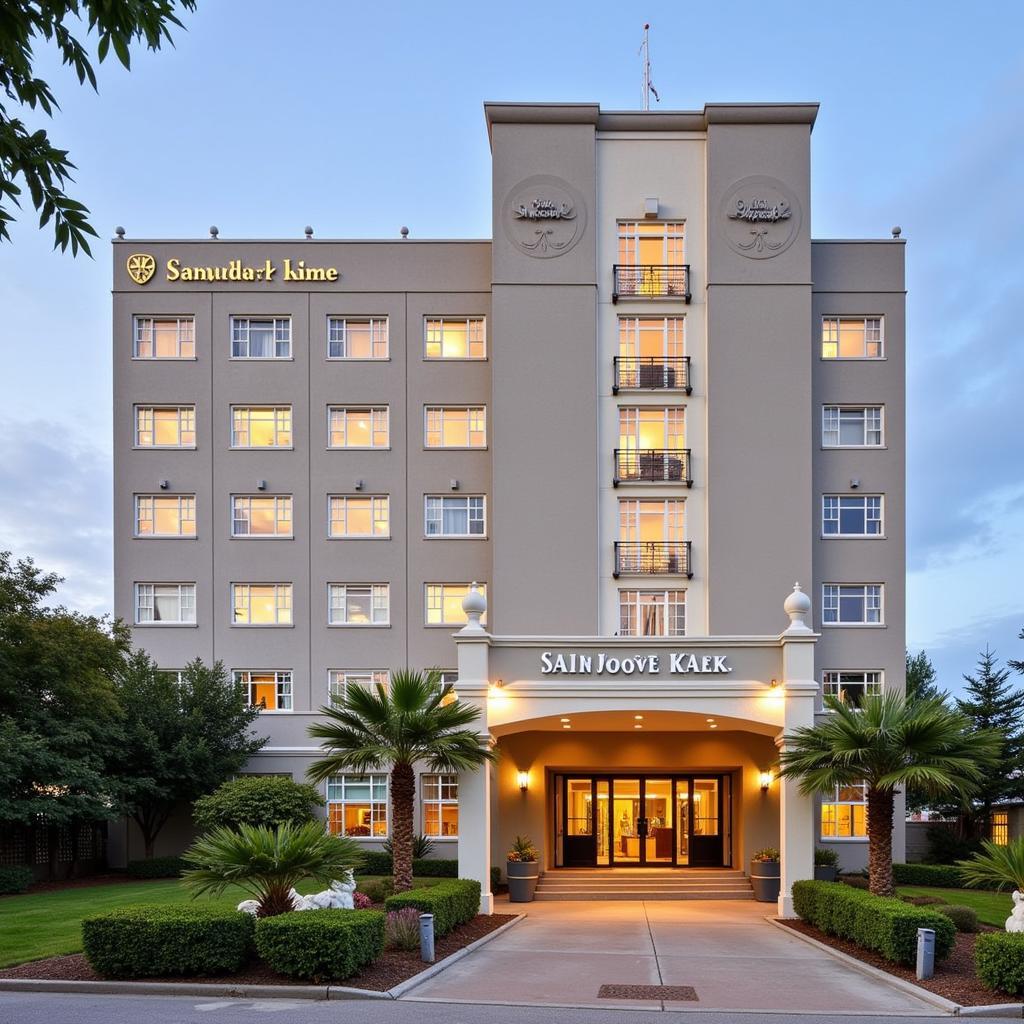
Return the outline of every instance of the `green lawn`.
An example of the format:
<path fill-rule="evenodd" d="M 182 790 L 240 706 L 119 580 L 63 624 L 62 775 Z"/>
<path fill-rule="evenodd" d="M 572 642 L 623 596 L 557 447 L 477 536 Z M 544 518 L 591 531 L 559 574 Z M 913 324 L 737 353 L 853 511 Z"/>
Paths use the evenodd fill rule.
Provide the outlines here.
<path fill-rule="evenodd" d="M 896 893 L 900 896 L 932 896 L 941 898 L 950 904 L 972 907 L 978 912 L 979 919 L 982 923 L 1002 928 L 1014 906 L 1009 892 L 999 892 L 965 889 L 951 889 L 917 886 L 899 886 Z"/>
<path fill-rule="evenodd" d="M 43 892 L 0 898 L 0 967 L 58 955 L 81 952 L 80 922 L 83 918 L 128 904 L 172 904 L 189 902 L 190 897 L 176 878 L 126 883 L 119 883 Z M 207 904 L 232 908 L 249 896 L 240 890 L 232 889 L 219 898 L 203 897 L 199 901 Z M 418 887 L 435 883 L 439 879 L 416 878 L 413 885 Z M 304 893 L 319 891 L 321 887 L 313 883 L 297 887 Z M 358 878 L 361 884 L 375 879 L 372 875 Z"/>

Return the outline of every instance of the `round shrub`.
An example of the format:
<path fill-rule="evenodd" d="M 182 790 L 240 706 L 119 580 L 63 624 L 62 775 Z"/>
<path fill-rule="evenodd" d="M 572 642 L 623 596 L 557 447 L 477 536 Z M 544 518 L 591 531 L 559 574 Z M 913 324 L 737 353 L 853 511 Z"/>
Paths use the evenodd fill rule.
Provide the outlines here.
<path fill-rule="evenodd" d="M 234 828 L 241 824 L 272 827 L 285 823 L 300 825 L 314 820 L 316 808 L 323 806 L 323 800 L 314 785 L 296 782 L 285 776 L 245 776 L 223 783 L 214 793 L 198 798 L 193 806 L 193 818 L 198 829 L 204 833 L 220 827 Z"/>
<path fill-rule="evenodd" d="M 384 950 L 385 932 L 385 914 L 374 910 L 328 910 L 293 912 L 258 920 L 256 924 L 256 949 L 265 962 L 278 973 L 315 982 L 345 979 L 358 972 L 363 966 L 376 960 Z"/>
<path fill-rule="evenodd" d="M 979 928 L 978 914 L 973 908 L 961 905 L 939 905 L 931 908 L 936 912 L 950 919 L 954 924 L 958 932 L 965 933 L 973 933 L 978 932 Z"/>
<path fill-rule="evenodd" d="M 382 904 L 387 898 L 393 894 L 394 888 L 393 881 L 389 878 L 382 879 L 360 883 L 360 893 L 369 898 L 372 903 L 377 904 Z"/>
<path fill-rule="evenodd" d="M 0 895 L 19 894 L 26 892 L 34 879 L 33 871 L 29 868 L 20 866 L 0 867 Z"/>
<path fill-rule="evenodd" d="M 137 905 L 120 908 L 82 921 L 83 948 L 90 963 L 100 975 L 117 978 L 158 977 L 168 975 L 199 975 L 237 972 L 247 963 L 252 947 L 254 924 L 252 916 L 240 912 L 193 905 L 180 906 Z"/>
<path fill-rule="evenodd" d="M 1024 933 L 991 932 L 979 935 L 975 944 L 975 964 L 979 979 L 989 988 L 1011 995 L 1021 995 L 1024 991 Z"/>

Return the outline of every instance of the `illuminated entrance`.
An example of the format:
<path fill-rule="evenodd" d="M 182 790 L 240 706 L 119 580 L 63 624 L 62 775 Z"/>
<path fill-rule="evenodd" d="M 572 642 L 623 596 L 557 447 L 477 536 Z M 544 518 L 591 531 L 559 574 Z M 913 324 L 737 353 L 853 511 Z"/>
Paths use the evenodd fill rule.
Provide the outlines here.
<path fill-rule="evenodd" d="M 555 867 L 643 866 L 648 867 L 722 867 L 731 865 L 731 778 L 727 775 L 555 775 Z"/>

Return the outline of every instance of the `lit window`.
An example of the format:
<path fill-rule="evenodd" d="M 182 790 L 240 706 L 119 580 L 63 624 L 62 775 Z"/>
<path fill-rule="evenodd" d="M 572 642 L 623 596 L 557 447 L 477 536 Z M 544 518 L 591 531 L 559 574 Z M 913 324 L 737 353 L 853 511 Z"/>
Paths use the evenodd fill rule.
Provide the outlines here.
<path fill-rule="evenodd" d="M 232 584 L 233 625 L 291 625 L 293 620 L 292 607 L 293 587 L 291 583 L 271 584 Z"/>
<path fill-rule="evenodd" d="M 194 317 L 135 317 L 134 346 L 134 357 L 142 359 L 193 359 L 195 355 L 195 324 Z"/>
<path fill-rule="evenodd" d="M 685 263 L 684 250 L 684 224 L 680 222 L 671 223 L 652 221 L 620 222 L 618 226 L 618 264 L 629 266 L 680 266 Z"/>
<path fill-rule="evenodd" d="M 388 670 L 355 670 L 333 669 L 328 672 L 328 695 L 331 701 L 340 701 L 346 698 L 351 687 L 361 687 L 367 689 L 379 685 L 387 689 L 390 679 Z"/>
<path fill-rule="evenodd" d="M 389 355 L 389 341 L 388 320 L 384 318 L 362 318 L 328 317 L 328 359 L 387 359 Z"/>
<path fill-rule="evenodd" d="M 263 318 L 231 317 L 231 358 L 252 359 L 279 359 L 291 357 L 291 322 L 289 318 Z"/>
<path fill-rule="evenodd" d="M 840 670 L 830 670 L 823 673 L 822 692 L 824 696 L 830 696 L 854 707 L 858 707 L 866 696 L 877 696 L 882 694 L 882 672 L 875 670 L 862 671 Z"/>
<path fill-rule="evenodd" d="M 482 407 L 427 407 L 425 411 L 425 447 L 430 448 L 484 448 L 486 444 L 486 410 Z"/>
<path fill-rule="evenodd" d="M 855 407 L 825 405 L 822 411 L 822 446 L 827 447 L 874 447 L 883 445 L 883 411 L 881 406 Z"/>
<path fill-rule="evenodd" d="M 483 536 L 485 532 L 485 496 L 425 496 L 425 536 L 430 537 L 460 537 Z"/>
<path fill-rule="evenodd" d="M 288 495 L 263 496 L 233 495 L 232 500 L 232 517 L 231 536 L 236 537 L 249 538 L 272 537 L 289 537 L 293 536 L 292 497 Z"/>
<path fill-rule="evenodd" d="M 619 599 L 620 617 L 619 636 L 685 636 L 685 591 L 620 591 Z"/>
<path fill-rule="evenodd" d="M 684 355 L 684 336 L 685 320 L 681 317 L 620 317 L 618 321 L 619 350 L 615 365 L 615 387 L 623 389 L 665 389 L 688 388 L 689 383 Z"/>
<path fill-rule="evenodd" d="M 144 406 L 135 406 L 135 443 L 137 447 L 180 448 L 194 448 L 196 444 L 195 406 L 170 406 L 166 407 Z"/>
<path fill-rule="evenodd" d="M 991 814 L 990 831 L 990 839 L 995 845 L 1002 846 L 1007 846 L 1009 843 L 1009 827 L 1008 812 L 994 812 Z"/>
<path fill-rule="evenodd" d="M 428 318 L 425 322 L 425 358 L 430 359 L 482 359 L 486 357 L 484 324 L 482 317 L 468 318 Z"/>
<path fill-rule="evenodd" d="M 878 495 L 827 495 L 823 495 L 822 523 L 822 533 L 827 537 L 849 537 L 882 536 L 882 497 Z"/>
<path fill-rule="evenodd" d="M 389 446 L 389 411 L 388 407 L 365 408 L 330 407 L 329 412 L 329 448 L 385 448 Z"/>
<path fill-rule="evenodd" d="M 837 786 L 831 799 L 823 801 L 821 808 L 821 838 L 825 840 L 836 839 L 863 838 L 867 836 L 866 787 L 864 783 L 857 783 L 847 786 Z"/>
<path fill-rule="evenodd" d="M 619 447 L 626 450 L 651 451 L 679 451 L 685 449 L 685 409 L 681 407 L 639 407 L 635 408 L 619 408 L 620 432 Z"/>
<path fill-rule="evenodd" d="M 265 712 L 292 711 L 292 672 L 276 670 L 235 670 L 233 674 L 234 682 L 244 687 L 249 704 Z"/>
<path fill-rule="evenodd" d="M 196 533 L 195 508 L 195 495 L 135 495 L 135 535 L 141 537 L 194 537 Z"/>
<path fill-rule="evenodd" d="M 388 538 L 390 534 L 389 513 L 389 496 L 336 495 L 329 497 L 329 536 L 333 538 Z"/>
<path fill-rule="evenodd" d="M 358 837 L 370 837 L 385 838 L 388 834 L 388 776 L 384 774 L 340 775 L 330 777 L 327 782 L 327 798 L 328 826 L 331 834 Z"/>
<path fill-rule="evenodd" d="M 881 317 L 824 317 L 822 324 L 822 359 L 848 359 L 881 358 L 883 354 L 882 321 Z"/>
<path fill-rule="evenodd" d="M 329 596 L 328 619 L 329 625 L 363 626 L 384 625 L 389 624 L 390 599 L 390 584 L 328 584 Z"/>
<path fill-rule="evenodd" d="M 292 444 L 292 411 L 290 405 L 276 407 L 232 407 L 232 448 L 290 448 Z"/>
<path fill-rule="evenodd" d="M 462 608 L 462 600 L 470 592 L 471 584 L 427 584 L 425 587 L 426 625 L 465 625 L 468 619 Z M 478 583 L 477 590 L 486 597 L 487 590 L 486 584 Z M 486 624 L 486 611 L 480 620 Z"/>
<path fill-rule="evenodd" d="M 686 500 L 678 499 L 619 499 L 619 542 L 657 544 L 679 542 L 685 540 L 684 517 Z"/>
<path fill-rule="evenodd" d="M 823 620 L 824 624 L 877 625 L 882 624 L 882 584 L 860 584 L 856 585 L 836 584 L 823 584 Z"/>
<path fill-rule="evenodd" d="M 143 625 L 167 625 L 196 624 L 196 583 L 136 583 L 135 588 L 135 623 Z"/>
<path fill-rule="evenodd" d="M 422 825 L 423 835 L 430 837 L 444 837 L 453 838 L 458 836 L 458 776 L 453 774 L 426 774 L 421 777 L 422 807 Z"/>

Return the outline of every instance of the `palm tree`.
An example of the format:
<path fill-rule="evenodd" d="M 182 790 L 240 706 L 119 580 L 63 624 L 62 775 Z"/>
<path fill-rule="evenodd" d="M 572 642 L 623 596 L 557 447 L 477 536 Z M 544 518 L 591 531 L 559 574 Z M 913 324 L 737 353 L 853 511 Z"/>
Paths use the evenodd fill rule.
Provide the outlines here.
<path fill-rule="evenodd" d="M 352 839 L 328 835 L 320 822 L 309 822 L 299 825 L 288 822 L 273 827 L 239 824 L 235 829 L 223 825 L 200 837 L 184 855 L 185 862 L 194 866 L 182 874 L 184 885 L 196 896 L 211 893 L 219 896 L 229 885 L 238 885 L 258 902 L 257 916 L 272 916 L 292 910 L 290 890 L 307 877 L 324 884 L 342 876 L 346 870 L 357 867 L 362 859 L 362 851 Z"/>
<path fill-rule="evenodd" d="M 961 870 L 961 875 L 968 886 L 975 887 L 994 887 L 997 891 L 1009 886 L 1024 892 L 1024 838 L 1018 838 L 1005 845 L 999 845 L 989 840 L 982 841 L 983 852 L 974 854 L 971 859 L 958 861 L 957 865 Z"/>
<path fill-rule="evenodd" d="M 780 776 L 799 779 L 802 793 L 833 793 L 836 788 L 866 783 L 870 891 L 880 896 L 894 893 L 892 865 L 892 837 L 895 791 L 910 785 L 933 796 L 948 795 L 968 797 L 997 762 L 1000 743 L 998 735 L 986 730 L 972 730 L 969 720 L 945 706 L 941 699 L 908 699 L 897 693 L 865 697 L 856 708 L 829 696 L 824 699 L 829 718 L 813 726 L 800 728 L 786 738 L 785 748 L 780 757 Z"/>
<path fill-rule="evenodd" d="M 486 740 L 470 727 L 479 717 L 479 708 L 458 700 L 451 685 L 441 685 L 440 673 L 403 670 L 393 673 L 389 686 L 349 687 L 344 698 L 336 698 L 333 706 L 320 709 L 325 720 L 309 726 L 309 736 L 321 740 L 325 756 L 311 765 L 307 775 L 317 782 L 343 772 L 366 773 L 390 764 L 394 888 L 398 893 L 412 888 L 413 820 L 415 793 L 415 764 L 420 761 L 433 773 L 456 773 L 476 769 L 495 758 Z"/>

